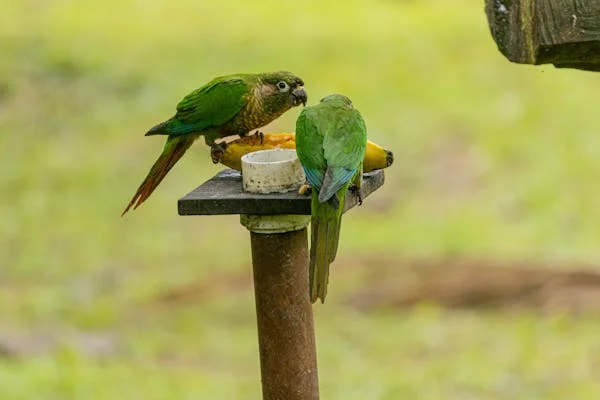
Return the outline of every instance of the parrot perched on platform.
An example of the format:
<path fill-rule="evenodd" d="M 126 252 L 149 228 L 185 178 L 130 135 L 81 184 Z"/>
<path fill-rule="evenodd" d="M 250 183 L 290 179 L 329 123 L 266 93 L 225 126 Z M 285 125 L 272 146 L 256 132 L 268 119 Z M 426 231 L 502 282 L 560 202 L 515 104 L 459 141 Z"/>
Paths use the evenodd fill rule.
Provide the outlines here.
<path fill-rule="evenodd" d="M 177 106 L 177 112 L 173 117 L 151 128 L 145 135 L 168 135 L 167 140 L 162 152 L 124 211 L 123 216 L 131 207 L 136 208 L 147 199 L 169 171 L 196 139 L 203 135 L 208 146 L 212 145 L 216 139 L 233 135 L 244 136 L 250 132 L 271 122 L 291 108 L 306 103 L 307 99 L 303 80 L 290 72 L 280 71 L 271 73 L 230 75 L 216 78 L 183 98 Z"/>
<path fill-rule="evenodd" d="M 310 300 L 314 303 L 319 297 L 323 303 L 326 297 L 330 262 L 334 261 L 337 250 L 346 193 L 352 183 L 354 189 L 359 189 L 362 181 L 362 165 L 367 143 L 366 125 L 359 111 L 354 108 L 350 99 L 342 95 L 335 94 L 324 97 L 318 105 L 307 107 L 300 114 L 296 123 L 296 151 L 312 190 L 311 215 L 311 237 L 309 282 Z"/>

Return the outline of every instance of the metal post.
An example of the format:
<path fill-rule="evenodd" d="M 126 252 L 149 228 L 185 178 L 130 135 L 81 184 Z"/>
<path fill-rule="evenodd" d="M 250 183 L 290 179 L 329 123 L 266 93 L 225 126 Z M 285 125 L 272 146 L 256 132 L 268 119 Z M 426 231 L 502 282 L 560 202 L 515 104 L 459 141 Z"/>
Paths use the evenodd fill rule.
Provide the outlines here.
<path fill-rule="evenodd" d="M 307 228 L 296 231 L 276 234 L 251 233 L 251 240 L 260 358 L 262 380 L 263 400 L 319 400 L 318 377 L 313 314 L 308 292 Z"/>
<path fill-rule="evenodd" d="M 262 386 L 263 400 L 315 400 L 319 398 L 315 340 L 312 306 L 309 300 L 308 285 L 308 253 L 307 228 L 311 216 L 290 214 L 261 215 L 241 214 L 240 221 L 251 233 L 251 242 Z M 242 157 L 242 178 L 244 192 L 268 194 L 297 191 L 306 179 L 300 163 L 294 150 L 284 149 L 274 149 L 250 153 Z"/>
<path fill-rule="evenodd" d="M 313 314 L 308 292 L 308 263 L 307 216 L 296 215 L 263 216 L 253 215 L 241 215 L 241 223 L 251 231 L 251 243 L 260 359 L 263 396 L 263 400 L 319 400 L 317 363 Z"/>

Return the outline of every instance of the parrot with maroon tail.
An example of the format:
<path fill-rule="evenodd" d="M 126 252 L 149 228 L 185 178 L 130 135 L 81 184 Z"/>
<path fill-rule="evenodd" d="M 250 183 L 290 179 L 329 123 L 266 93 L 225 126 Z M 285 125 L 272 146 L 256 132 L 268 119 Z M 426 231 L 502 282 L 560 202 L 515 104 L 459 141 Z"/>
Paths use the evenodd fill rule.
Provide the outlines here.
<path fill-rule="evenodd" d="M 271 122 L 293 107 L 306 104 L 307 98 L 303 80 L 290 72 L 280 71 L 271 73 L 251 74 L 240 74 L 218 77 L 184 97 L 176 107 L 176 114 L 171 118 L 151 128 L 145 135 L 167 135 L 167 141 L 161 154 L 152 167 L 130 202 L 123 212 L 122 217 L 131 207 L 135 209 L 147 199 L 169 171 L 188 149 L 196 139 L 203 135 L 207 145 L 212 145 L 217 139 L 234 135 L 245 136 L 251 131 Z"/>
<path fill-rule="evenodd" d="M 334 261 L 337 252 L 342 215 L 344 208 L 345 197 L 348 189 L 360 190 L 362 179 L 362 165 L 367 143 L 366 125 L 360 113 L 346 96 L 335 94 L 323 98 L 319 104 L 304 108 L 296 121 L 296 151 L 312 191 L 311 210 L 311 236 L 309 278 L 310 301 L 314 303 L 319 297 L 323 303 L 326 297 L 330 263 Z"/>

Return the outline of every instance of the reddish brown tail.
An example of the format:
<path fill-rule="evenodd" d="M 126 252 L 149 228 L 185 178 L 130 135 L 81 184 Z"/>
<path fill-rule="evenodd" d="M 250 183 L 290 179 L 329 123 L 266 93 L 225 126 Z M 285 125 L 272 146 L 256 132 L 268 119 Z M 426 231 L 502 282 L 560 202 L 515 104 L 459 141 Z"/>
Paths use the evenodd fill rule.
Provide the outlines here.
<path fill-rule="evenodd" d="M 165 145 L 163 151 L 150 170 L 148 174 L 138 189 L 130 202 L 121 215 L 122 216 L 129 211 L 132 206 L 134 210 L 148 198 L 170 170 L 183 155 L 195 140 L 195 136 L 191 135 L 183 136 L 169 136 Z"/>

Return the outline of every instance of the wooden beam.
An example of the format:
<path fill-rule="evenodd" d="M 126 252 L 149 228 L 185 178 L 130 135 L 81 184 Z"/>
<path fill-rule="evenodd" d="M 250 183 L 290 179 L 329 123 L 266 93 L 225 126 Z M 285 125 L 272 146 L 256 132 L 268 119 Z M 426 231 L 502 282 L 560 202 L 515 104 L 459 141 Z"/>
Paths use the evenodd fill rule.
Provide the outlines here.
<path fill-rule="evenodd" d="M 596 0 L 485 0 L 485 9 L 492 36 L 501 52 L 512 62 L 527 64 L 553 64 L 559 68 L 571 68 L 594 71 L 600 71 L 600 1 Z"/>

